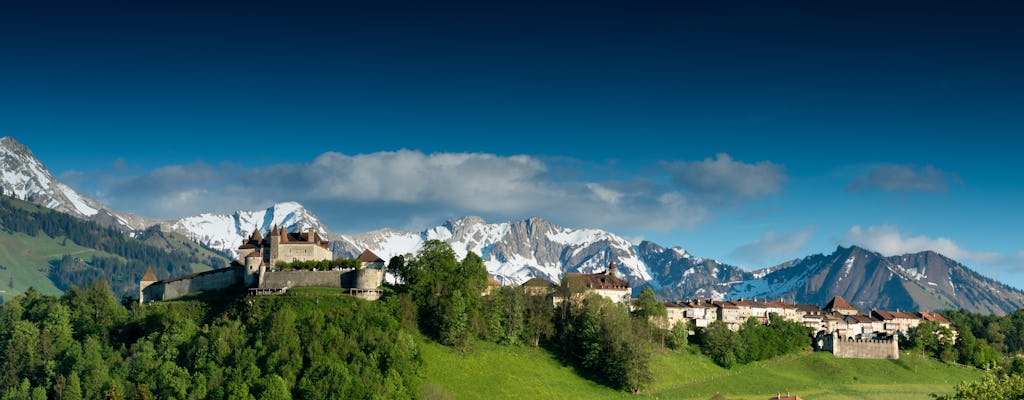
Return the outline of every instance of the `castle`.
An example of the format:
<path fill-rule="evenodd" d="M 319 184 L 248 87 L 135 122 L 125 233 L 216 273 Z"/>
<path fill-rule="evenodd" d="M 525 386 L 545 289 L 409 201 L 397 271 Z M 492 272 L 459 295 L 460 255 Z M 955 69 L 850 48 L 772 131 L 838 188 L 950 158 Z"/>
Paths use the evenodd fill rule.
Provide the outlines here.
<path fill-rule="evenodd" d="M 331 260 L 330 243 L 313 230 L 289 232 L 275 225 L 265 238 L 256 228 L 239 248 L 239 259 L 233 262 L 229 267 L 182 276 L 158 280 L 152 269 L 148 269 L 140 281 L 139 303 L 172 299 L 202 291 L 227 289 L 233 287 L 245 287 L 251 295 L 280 294 L 293 287 L 332 287 L 344 289 L 350 295 L 369 300 L 377 300 L 382 292 L 380 288 L 384 275 L 384 261 L 368 249 L 359 256 L 360 268 L 319 271 L 297 270 L 277 270 L 279 262 Z"/>
<path fill-rule="evenodd" d="M 261 259 L 268 267 L 276 267 L 279 261 L 285 262 L 298 261 L 315 261 L 333 258 L 329 242 L 321 237 L 313 228 L 309 228 L 307 232 L 286 232 L 284 228 L 279 228 L 275 224 L 268 235 L 268 239 L 263 237 L 257 227 L 238 249 L 239 256 L 246 262 L 255 261 L 249 258 Z"/>

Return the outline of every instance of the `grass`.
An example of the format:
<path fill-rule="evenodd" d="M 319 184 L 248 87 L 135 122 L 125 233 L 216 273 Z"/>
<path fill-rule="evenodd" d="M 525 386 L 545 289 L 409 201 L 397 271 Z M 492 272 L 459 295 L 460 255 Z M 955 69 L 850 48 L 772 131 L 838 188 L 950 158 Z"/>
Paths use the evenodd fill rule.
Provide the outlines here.
<path fill-rule="evenodd" d="M 929 393 L 949 393 L 957 382 L 980 379 L 982 373 L 976 369 L 944 364 L 917 354 L 903 353 L 900 360 L 837 359 L 829 353 L 813 353 L 783 356 L 772 360 L 726 369 L 721 368 L 702 355 L 688 352 L 661 351 L 653 355 L 651 368 L 656 380 L 640 397 L 667 399 L 709 399 L 718 394 L 728 399 L 766 399 L 779 393 L 789 392 L 807 399 L 929 399 Z M 545 350 L 525 347 L 509 347 L 477 342 L 470 352 L 464 355 L 455 350 L 429 341 L 422 344 L 424 363 L 424 398 L 491 399 L 539 398 L 544 399 L 568 398 L 611 399 L 636 397 L 584 379 Z"/>
<path fill-rule="evenodd" d="M 502 346 L 490 343 L 475 342 L 472 350 L 465 354 L 431 341 L 423 341 L 421 347 L 424 363 L 424 399 L 450 398 L 459 399 L 509 399 L 522 398 L 545 399 L 583 398 L 592 399 L 615 399 L 632 397 L 624 392 L 619 392 L 580 377 L 572 368 L 563 365 L 547 351 L 538 348 Z"/>
<path fill-rule="evenodd" d="M 22 293 L 32 286 L 41 293 L 51 295 L 58 295 L 62 293 L 49 278 L 49 272 L 51 268 L 51 261 L 58 260 L 66 254 L 70 254 L 88 261 L 96 254 L 112 257 L 110 254 L 96 250 L 79 246 L 70 241 L 66 241 L 61 238 L 52 238 L 42 234 L 34 237 L 19 233 L 0 232 L 0 267 L 0 290 L 4 291 L 0 296 L 10 298 Z"/>

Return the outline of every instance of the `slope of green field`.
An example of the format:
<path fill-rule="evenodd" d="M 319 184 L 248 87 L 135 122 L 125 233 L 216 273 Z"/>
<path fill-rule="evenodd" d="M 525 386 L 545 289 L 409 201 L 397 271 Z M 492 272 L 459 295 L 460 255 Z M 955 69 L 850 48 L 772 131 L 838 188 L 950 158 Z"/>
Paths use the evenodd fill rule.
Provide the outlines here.
<path fill-rule="evenodd" d="M 92 260 L 93 255 L 99 254 L 103 256 L 114 257 L 113 255 L 93 249 L 86 248 L 60 238 L 52 238 L 43 234 L 34 237 L 19 233 L 9 233 L 0 231 L 0 290 L 4 291 L 0 296 L 7 298 L 13 297 L 32 287 L 45 294 L 59 295 L 62 291 L 57 288 L 48 276 L 51 266 L 51 261 L 58 260 L 66 254 L 81 258 L 87 262 Z"/>
<path fill-rule="evenodd" d="M 919 355 L 903 353 L 900 360 L 870 360 L 838 359 L 827 353 L 793 355 L 737 367 L 730 370 L 719 367 L 704 356 L 685 352 L 659 352 L 652 357 L 652 370 L 656 380 L 640 397 L 672 399 L 709 399 L 719 394 L 726 399 L 766 399 L 779 393 L 789 392 L 807 399 L 929 399 L 929 393 L 949 393 L 957 382 L 980 379 L 982 373 L 974 369 L 944 364 Z M 425 371 L 423 392 L 424 398 L 482 399 L 487 398 L 584 398 L 591 399 L 636 398 L 629 394 L 613 390 L 581 377 L 544 350 L 520 347 L 515 348 L 479 343 L 466 355 L 431 342 L 422 344 Z"/>

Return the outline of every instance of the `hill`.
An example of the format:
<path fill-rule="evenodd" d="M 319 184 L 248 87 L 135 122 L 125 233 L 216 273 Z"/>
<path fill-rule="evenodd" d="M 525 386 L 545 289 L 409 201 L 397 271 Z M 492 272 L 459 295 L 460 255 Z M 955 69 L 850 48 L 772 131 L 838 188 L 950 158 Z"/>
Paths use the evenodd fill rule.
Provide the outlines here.
<path fill-rule="evenodd" d="M 721 368 L 702 355 L 695 355 L 685 352 L 658 352 L 651 361 L 656 378 L 651 388 L 642 393 L 643 398 L 708 399 L 719 393 L 729 400 L 738 399 L 763 400 L 780 392 L 788 392 L 810 399 L 929 399 L 929 393 L 948 393 L 957 382 L 978 380 L 983 373 L 975 369 L 945 364 L 916 354 L 902 353 L 900 360 L 837 359 L 828 352 L 786 356 L 729 369 Z M 491 399 L 538 398 L 556 399 L 567 398 L 621 399 L 637 397 L 602 386 L 579 376 L 542 349 L 512 348 L 479 342 L 469 354 L 463 355 L 454 350 L 430 342 L 421 344 L 424 363 L 423 398 Z"/>
<path fill-rule="evenodd" d="M 34 287 L 42 293 L 55 294 L 68 289 L 71 285 L 84 286 L 96 279 L 105 279 L 119 296 L 137 290 L 137 283 L 147 267 L 165 271 L 169 277 L 226 265 L 227 260 L 224 256 L 176 234 L 163 232 L 155 228 L 139 232 L 132 238 L 117 230 L 23 201 L 0 195 L 0 283 L 6 299 L 23 292 L 29 287 Z"/>

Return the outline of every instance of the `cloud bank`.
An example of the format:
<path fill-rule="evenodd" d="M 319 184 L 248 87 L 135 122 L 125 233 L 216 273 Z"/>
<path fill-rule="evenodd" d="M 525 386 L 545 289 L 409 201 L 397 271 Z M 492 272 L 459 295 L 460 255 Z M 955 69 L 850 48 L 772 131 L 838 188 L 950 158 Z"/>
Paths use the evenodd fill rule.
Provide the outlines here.
<path fill-rule="evenodd" d="M 858 176 L 847 186 L 846 191 L 851 192 L 858 192 L 874 190 L 889 192 L 933 192 L 944 193 L 949 191 L 950 182 L 959 182 L 957 175 L 941 171 L 930 165 L 922 167 L 910 165 L 888 164 L 882 164 L 873 167 L 866 175 Z"/>
<path fill-rule="evenodd" d="M 708 157 L 702 161 L 685 161 L 663 162 L 661 166 L 671 174 L 673 183 L 686 192 L 702 196 L 715 196 L 723 198 L 752 198 L 781 193 L 782 186 L 788 179 L 784 167 L 766 160 L 752 164 L 734 160 L 727 153 L 717 153 L 714 159 Z"/>
<path fill-rule="evenodd" d="M 905 235 L 897 226 L 890 225 L 864 227 L 854 226 L 847 231 L 841 240 L 841 244 L 850 245 L 855 245 L 875 251 L 885 256 L 892 256 L 927 251 L 931 250 L 958 261 L 963 262 L 973 262 L 995 266 L 1006 267 L 1017 270 L 1024 270 L 1024 251 L 1012 255 L 990 252 L 974 251 L 964 248 L 951 239 L 943 237 L 933 238 L 922 235 L 916 236 Z"/>
<path fill-rule="evenodd" d="M 208 212 L 230 212 L 241 209 L 259 209 L 281 201 L 299 201 L 319 215 L 331 229 L 343 232 L 383 227 L 422 228 L 452 217 L 477 214 L 491 220 L 518 219 L 536 215 L 567 225 L 627 230 L 665 230 L 693 227 L 709 218 L 713 205 L 708 196 L 728 195 L 746 198 L 778 192 L 785 177 L 780 166 L 766 162 L 751 164 L 733 161 L 726 153 L 715 158 L 693 163 L 677 162 L 663 164 L 664 182 L 670 177 L 680 186 L 659 183 L 643 175 L 619 180 L 588 180 L 563 172 L 563 165 L 553 168 L 540 159 L 525 155 L 505 156 L 483 153 L 425 153 L 413 150 L 350 155 L 334 152 L 323 153 L 309 162 L 276 164 L 253 169 L 230 163 L 215 165 L 200 162 L 162 167 L 140 175 L 124 176 L 121 168 L 103 173 L 98 189 L 85 190 L 113 208 L 160 218 L 174 218 Z M 714 175 L 714 180 L 690 179 L 701 170 Z M 86 180 L 77 173 L 71 173 L 79 183 Z M 616 172 L 615 177 L 630 175 Z"/>

